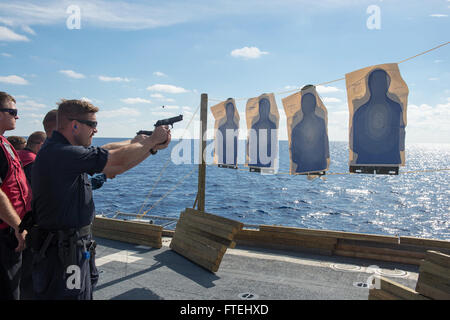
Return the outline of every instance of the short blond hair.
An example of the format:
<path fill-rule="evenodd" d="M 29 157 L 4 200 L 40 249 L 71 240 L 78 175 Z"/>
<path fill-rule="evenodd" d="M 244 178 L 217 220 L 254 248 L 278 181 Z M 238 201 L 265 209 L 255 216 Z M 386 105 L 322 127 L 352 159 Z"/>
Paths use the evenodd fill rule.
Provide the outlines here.
<path fill-rule="evenodd" d="M 99 108 L 94 106 L 93 104 L 87 101 L 83 100 L 67 100 L 63 99 L 58 106 L 57 117 L 57 125 L 58 129 L 63 129 L 71 119 L 82 119 L 86 115 L 90 113 L 95 113 L 99 111 Z"/>

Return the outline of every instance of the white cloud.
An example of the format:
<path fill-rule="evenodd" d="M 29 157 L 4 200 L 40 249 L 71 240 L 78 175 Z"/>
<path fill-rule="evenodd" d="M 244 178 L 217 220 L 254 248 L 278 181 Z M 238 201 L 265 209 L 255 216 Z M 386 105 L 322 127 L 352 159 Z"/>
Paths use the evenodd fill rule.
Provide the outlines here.
<path fill-rule="evenodd" d="M 137 97 L 138 98 L 130 98 L 122 99 L 120 100 L 126 104 L 149 104 L 153 103 L 149 100 Z"/>
<path fill-rule="evenodd" d="M 127 78 L 117 77 L 112 77 L 100 75 L 98 78 L 100 80 L 106 82 L 130 82 L 131 80 Z"/>
<path fill-rule="evenodd" d="M 103 118 L 108 118 L 127 117 L 140 116 L 141 113 L 136 109 L 125 107 L 122 108 L 114 110 L 110 110 L 100 111 L 98 114 L 100 119 Z"/>
<path fill-rule="evenodd" d="M 433 77 L 427 79 L 431 81 L 435 81 L 439 80 L 439 78 Z"/>
<path fill-rule="evenodd" d="M 326 86 L 318 85 L 320 86 L 316 86 L 316 90 L 321 94 L 328 93 L 332 93 L 342 91 L 342 90 L 336 87 L 330 86 Z"/>
<path fill-rule="evenodd" d="M 22 110 L 35 111 L 41 109 L 47 108 L 48 106 L 44 104 L 40 103 L 30 99 L 23 101 L 17 101 L 17 106 Z M 19 99 L 19 97 L 17 97 L 15 98 Z"/>
<path fill-rule="evenodd" d="M 174 86 L 172 85 L 160 84 L 157 84 L 147 87 L 147 90 L 151 91 L 169 93 L 173 94 L 184 93 L 189 92 L 189 91 L 181 87 Z"/>
<path fill-rule="evenodd" d="M 28 83 L 29 82 L 25 79 L 19 76 L 15 75 L 10 75 L 8 76 L 0 76 L 0 82 L 4 83 L 20 85 L 27 85 Z"/>
<path fill-rule="evenodd" d="M 165 105 L 164 107 L 165 109 L 174 110 L 180 109 L 180 107 L 176 105 Z"/>
<path fill-rule="evenodd" d="M 57 25 L 64 26 L 68 16 L 66 9 L 71 5 L 78 5 L 81 9 L 81 27 L 96 27 L 118 29 L 138 30 L 168 26 L 194 21 L 226 17 L 249 13 L 254 14 L 270 12 L 276 10 L 288 11 L 294 14 L 306 6 L 311 10 L 321 11 L 338 7 L 351 7 L 360 2 L 356 0 L 348 0 L 344 1 L 330 0 L 315 1 L 303 0 L 296 1 L 290 0 L 267 1 L 253 0 L 243 1 L 239 0 L 215 1 L 213 6 L 210 1 L 203 0 L 189 1 L 180 0 L 164 1 L 131 1 L 117 0 L 113 1 L 103 0 L 42 0 L 38 1 L 28 0 L 0 1 L 0 21 L 16 26 L 27 25 Z"/>
<path fill-rule="evenodd" d="M 81 79 L 86 77 L 83 74 L 75 72 L 76 71 L 70 70 L 60 70 L 59 72 L 71 78 L 76 79 Z"/>
<path fill-rule="evenodd" d="M 15 33 L 15 32 L 8 28 L 3 26 L 0 26 L 0 41 L 30 41 L 26 36 Z"/>
<path fill-rule="evenodd" d="M 435 107 L 425 104 L 419 105 L 409 104 L 407 110 L 407 138 L 415 142 L 437 142 L 448 143 L 448 138 L 450 135 L 450 127 L 448 124 L 450 117 L 450 98 L 448 98 L 446 103 L 437 104 Z"/>
<path fill-rule="evenodd" d="M 440 18 L 444 17 L 448 17 L 448 15 L 446 14 L 432 14 L 429 16 L 434 17 Z"/>
<path fill-rule="evenodd" d="M 176 116 L 176 114 L 171 112 L 157 111 L 153 112 L 150 114 L 157 116 L 166 118 L 171 117 L 172 117 Z"/>
<path fill-rule="evenodd" d="M 1 55 L 8 58 L 12 57 L 12 55 L 8 53 L 1 53 Z"/>
<path fill-rule="evenodd" d="M 339 98 L 329 97 L 324 97 L 323 100 L 324 103 L 340 103 L 342 102 Z"/>
<path fill-rule="evenodd" d="M 30 27 L 28 25 L 24 25 L 21 27 L 23 31 L 27 33 L 32 35 L 36 35 L 35 31 Z"/>
<path fill-rule="evenodd" d="M 157 71 L 152 74 L 159 77 L 167 77 L 167 75 L 162 72 L 158 71 Z"/>
<path fill-rule="evenodd" d="M 259 58 L 263 55 L 269 54 L 268 52 L 260 51 L 260 49 L 256 47 L 244 47 L 242 48 L 233 50 L 230 55 L 236 58 L 253 59 L 255 59 Z"/>
<path fill-rule="evenodd" d="M 151 94 L 150 97 L 160 99 L 164 99 L 164 96 L 162 94 L 154 93 L 156 94 Z"/>

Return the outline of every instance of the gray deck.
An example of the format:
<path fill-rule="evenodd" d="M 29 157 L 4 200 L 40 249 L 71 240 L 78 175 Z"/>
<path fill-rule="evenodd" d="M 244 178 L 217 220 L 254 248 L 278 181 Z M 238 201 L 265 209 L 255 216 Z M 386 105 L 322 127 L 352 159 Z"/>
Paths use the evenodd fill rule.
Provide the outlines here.
<path fill-rule="evenodd" d="M 171 238 L 163 238 L 163 248 L 155 249 L 100 238 L 96 238 L 98 243 L 96 259 L 100 277 L 93 299 L 100 300 L 118 299 L 123 300 L 241 300 L 240 294 L 249 293 L 254 296 L 247 296 L 262 300 L 367 300 L 369 289 L 355 286 L 356 282 L 366 282 L 369 276 L 373 274 L 367 267 L 375 265 L 379 267 L 383 275 L 411 288 L 415 287 L 418 276 L 418 267 L 377 261 L 331 256 L 323 256 L 306 253 L 296 253 L 273 250 L 257 250 L 238 246 L 234 249 L 228 249 L 223 259 L 218 272 L 214 274 L 191 262 L 168 248 Z"/>

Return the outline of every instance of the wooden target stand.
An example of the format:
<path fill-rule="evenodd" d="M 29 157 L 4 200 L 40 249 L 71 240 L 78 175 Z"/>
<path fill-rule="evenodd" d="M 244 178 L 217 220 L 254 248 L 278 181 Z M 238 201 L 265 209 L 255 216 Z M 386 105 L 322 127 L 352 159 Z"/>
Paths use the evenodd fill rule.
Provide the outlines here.
<path fill-rule="evenodd" d="M 200 116 L 201 120 L 200 136 L 200 158 L 198 182 L 198 192 L 194 207 L 197 203 L 197 209 L 189 208 L 182 212 L 178 221 L 170 247 L 174 251 L 195 263 L 212 272 L 217 272 L 223 257 L 228 247 L 235 247 L 234 237 L 243 227 L 243 223 L 211 214 L 205 212 L 205 193 L 206 171 L 206 163 L 203 155 L 206 147 L 207 109 L 208 98 L 206 94 L 201 94 L 201 112 Z"/>

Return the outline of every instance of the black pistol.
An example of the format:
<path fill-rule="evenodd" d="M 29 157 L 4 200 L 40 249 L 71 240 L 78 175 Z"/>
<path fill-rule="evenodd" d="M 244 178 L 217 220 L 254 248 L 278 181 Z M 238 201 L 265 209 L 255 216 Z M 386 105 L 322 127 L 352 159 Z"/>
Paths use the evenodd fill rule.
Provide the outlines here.
<path fill-rule="evenodd" d="M 155 128 L 162 125 L 171 125 L 172 129 L 173 128 L 173 124 L 175 123 L 183 120 L 183 115 L 180 115 L 175 117 L 159 120 L 154 124 Z M 153 131 L 140 130 L 137 134 L 138 135 L 142 134 L 147 135 L 152 135 Z"/>

